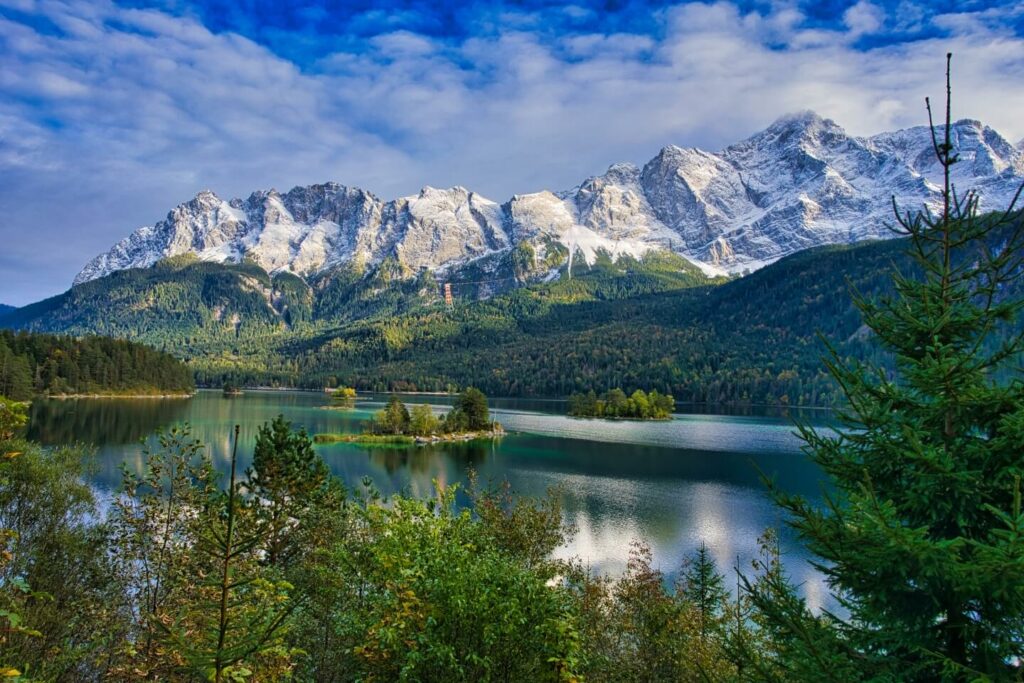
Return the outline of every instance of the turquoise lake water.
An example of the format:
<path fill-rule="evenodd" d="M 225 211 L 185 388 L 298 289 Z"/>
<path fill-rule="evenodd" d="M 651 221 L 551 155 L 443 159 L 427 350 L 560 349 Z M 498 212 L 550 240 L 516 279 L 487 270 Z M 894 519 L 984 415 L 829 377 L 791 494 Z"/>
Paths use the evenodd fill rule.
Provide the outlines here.
<path fill-rule="evenodd" d="M 578 530 L 570 545 L 558 553 L 579 556 L 596 571 L 618 574 L 625 566 L 631 541 L 640 539 L 651 546 L 657 565 L 670 576 L 702 541 L 709 546 L 721 570 L 730 575 L 737 564 L 747 572 L 757 549 L 757 539 L 767 526 L 780 528 L 786 569 L 814 607 L 826 601 L 824 585 L 766 493 L 761 475 L 774 477 L 781 488 L 817 499 L 821 494 L 821 472 L 801 451 L 791 416 L 680 414 L 665 422 L 605 421 L 565 417 L 561 401 L 492 400 L 492 414 L 510 433 L 499 440 L 404 448 L 333 444 L 316 446 L 334 473 L 353 485 L 368 476 L 385 495 L 401 492 L 430 497 L 435 479 L 445 485 L 465 481 L 468 470 L 475 469 L 482 480 L 507 481 L 518 494 L 539 495 L 558 486 L 566 517 Z M 207 446 L 218 469 L 227 470 L 232 425 L 241 424 L 240 466 L 248 465 L 257 427 L 280 413 L 310 433 L 357 431 L 387 397 L 362 397 L 351 411 L 328 410 L 329 396 L 308 392 L 252 391 L 227 399 L 218 391 L 201 391 L 191 399 L 96 399 L 35 401 L 28 436 L 50 446 L 79 440 L 96 448 L 95 486 L 104 491 L 117 490 L 121 463 L 137 469 L 142 466 L 142 440 L 158 428 L 186 423 Z M 404 396 L 406 403 L 429 402 L 444 410 L 448 397 Z"/>

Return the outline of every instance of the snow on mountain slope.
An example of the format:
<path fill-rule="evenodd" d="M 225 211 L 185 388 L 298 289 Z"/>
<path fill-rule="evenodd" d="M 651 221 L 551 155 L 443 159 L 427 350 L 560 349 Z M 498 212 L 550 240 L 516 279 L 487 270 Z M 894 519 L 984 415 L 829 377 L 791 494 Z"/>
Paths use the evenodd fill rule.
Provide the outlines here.
<path fill-rule="evenodd" d="M 632 164 L 618 164 L 611 166 L 604 175 L 590 178 L 573 190 L 556 195 L 548 191 L 516 196 L 505 206 L 514 242 L 528 241 L 542 257 L 551 241 L 561 243 L 574 257 L 578 252 L 588 264 L 593 264 L 600 250 L 615 258 L 624 253 L 637 258 L 653 248 L 670 247 L 674 234 L 656 218 L 639 182 L 640 170 Z"/>
<path fill-rule="evenodd" d="M 1008 204 L 1020 183 L 1020 179 L 1024 173 L 1024 153 L 993 130 L 978 121 L 962 120 L 951 127 L 951 140 L 960 157 L 960 161 L 952 166 L 952 181 L 959 193 L 972 188 L 980 193 L 982 204 L 992 208 L 1000 208 Z M 870 138 L 870 142 L 877 148 L 899 159 L 915 173 L 929 182 L 934 190 L 939 190 L 943 182 L 942 167 L 935 158 L 929 128 L 925 125 L 891 133 L 884 133 Z M 942 133 L 937 130 L 938 141 L 943 142 Z"/>
<path fill-rule="evenodd" d="M 386 202 L 363 190 L 332 183 L 295 188 L 283 195 L 274 190 L 254 192 L 249 198 L 224 201 L 208 190 L 172 210 L 163 221 L 139 229 L 88 263 L 74 280 L 77 284 L 126 268 L 149 266 L 168 256 L 192 253 L 205 260 L 231 263 L 250 258 L 269 271 L 289 271 L 306 277 L 352 261 L 371 266 L 391 256 L 412 274 L 423 270 L 444 271 L 481 258 L 503 254 L 525 240 L 541 260 L 555 243 L 590 264 L 602 250 L 614 258 L 627 254 L 638 257 L 652 249 L 667 248 L 688 258 L 710 274 L 756 268 L 807 247 L 892 236 L 885 226 L 892 220 L 890 197 L 909 210 L 940 201 L 941 168 L 934 159 L 929 128 L 919 127 L 863 138 L 851 136 L 835 123 L 808 111 L 782 117 L 768 128 L 717 153 L 667 146 L 641 169 L 631 164 L 617 164 L 568 191 L 519 194 L 500 205 L 462 187 L 446 189 L 424 188 L 419 194 Z M 978 121 L 962 120 L 953 125 L 952 140 L 961 157 L 952 174 L 958 190 L 977 189 L 983 208 L 1004 208 L 1024 179 L 1024 151 Z"/>
<path fill-rule="evenodd" d="M 225 202 L 208 190 L 201 192 L 192 200 L 173 209 L 164 221 L 140 229 L 114 246 L 110 251 L 95 258 L 76 277 L 75 284 L 100 277 L 118 269 L 149 266 L 164 258 L 191 252 L 201 259 L 219 262 L 238 262 L 247 257 L 271 271 L 288 270 L 301 274 L 309 274 L 352 259 L 359 253 L 370 255 L 376 247 L 376 228 L 381 224 L 381 202 L 368 192 L 331 183 L 294 189 L 284 196 L 274 190 L 255 192 L 248 199 Z"/>
<path fill-rule="evenodd" d="M 504 218 L 499 205 L 461 187 L 444 190 L 426 187 L 416 196 L 396 200 L 395 210 L 396 234 L 400 234 L 395 247 L 399 261 L 414 270 L 435 269 L 449 264 L 467 261 L 509 248 L 510 242 L 503 226 Z"/>
<path fill-rule="evenodd" d="M 886 225 L 892 221 L 891 198 L 894 194 L 899 205 L 913 210 L 939 201 L 941 169 L 931 161 L 934 157 L 927 126 L 866 138 L 850 137 L 840 126 L 809 111 L 781 118 L 765 130 L 716 154 L 673 147 L 666 148 L 642 170 L 644 189 L 659 218 L 683 238 L 682 253 L 733 270 L 755 268 L 802 249 L 818 245 L 891 237 Z M 976 188 L 980 193 L 983 208 L 1004 208 L 1024 178 L 1021 153 L 992 130 L 975 121 L 959 121 L 953 128 L 954 145 L 960 148 L 963 162 L 954 166 L 958 189 Z"/>

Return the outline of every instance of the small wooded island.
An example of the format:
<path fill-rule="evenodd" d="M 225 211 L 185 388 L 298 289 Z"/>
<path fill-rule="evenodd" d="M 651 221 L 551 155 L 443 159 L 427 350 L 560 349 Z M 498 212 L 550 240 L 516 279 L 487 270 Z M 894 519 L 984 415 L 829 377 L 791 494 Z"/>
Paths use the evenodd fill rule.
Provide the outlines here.
<path fill-rule="evenodd" d="M 457 397 L 451 411 L 438 417 L 429 404 L 414 405 L 411 410 L 396 396 L 392 396 L 387 406 L 375 414 L 367 430 L 358 434 L 343 433 L 339 434 L 323 433 L 315 435 L 314 441 L 318 443 L 342 442 L 380 444 L 406 444 L 427 443 L 497 437 L 504 434 L 504 430 L 500 424 L 491 420 L 486 396 L 478 389 L 468 388 Z"/>
<path fill-rule="evenodd" d="M 589 417 L 619 419 L 670 420 L 675 407 L 674 397 L 653 390 L 648 393 L 638 389 L 628 396 L 621 388 L 614 388 L 598 396 L 593 389 L 586 394 L 575 392 L 568 399 L 569 415 L 575 417 Z"/>
<path fill-rule="evenodd" d="M 332 399 L 332 403 L 328 406 L 324 406 L 325 409 L 334 410 L 352 410 L 355 406 L 355 400 L 357 396 L 356 390 L 351 387 L 343 386 L 332 390 L 328 389 Z"/>

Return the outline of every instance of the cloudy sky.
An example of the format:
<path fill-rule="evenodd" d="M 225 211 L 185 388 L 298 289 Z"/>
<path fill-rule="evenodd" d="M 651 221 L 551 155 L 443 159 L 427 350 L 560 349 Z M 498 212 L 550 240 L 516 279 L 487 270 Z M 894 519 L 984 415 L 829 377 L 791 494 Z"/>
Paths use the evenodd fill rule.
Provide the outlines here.
<path fill-rule="evenodd" d="M 23 304 L 63 291 L 84 262 L 136 228 L 162 219 L 171 207 L 207 187 L 225 198 L 327 180 L 363 187 L 385 198 L 414 193 L 422 186 L 464 185 L 500 202 L 517 192 L 567 188 L 619 161 L 645 162 L 667 143 L 716 149 L 749 135 L 787 112 L 811 108 L 859 135 L 923 123 L 923 96 L 941 96 L 944 52 L 955 52 L 955 115 L 984 120 L 1015 142 L 1024 136 L 1024 11 L 1018 2 L 986 0 L 871 0 L 690 2 L 681 4 L 644 0 L 483 2 L 389 1 L 170 0 L 156 4 L 70 0 L 0 0 L 0 303 Z"/>

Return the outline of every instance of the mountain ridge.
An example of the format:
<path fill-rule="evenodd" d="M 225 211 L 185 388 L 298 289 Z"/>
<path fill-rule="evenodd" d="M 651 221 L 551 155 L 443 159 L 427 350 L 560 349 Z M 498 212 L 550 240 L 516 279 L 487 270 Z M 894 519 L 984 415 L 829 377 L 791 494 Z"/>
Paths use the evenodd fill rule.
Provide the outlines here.
<path fill-rule="evenodd" d="M 75 279 L 75 285 L 130 267 L 147 267 L 164 258 L 192 252 L 202 260 L 238 263 L 250 258 L 270 273 L 290 272 L 308 279 L 340 266 L 371 269 L 392 258 L 409 278 L 425 271 L 442 275 L 454 269 L 499 258 L 526 244 L 531 263 L 522 264 L 522 280 L 551 278 L 560 264 L 578 257 L 592 264 L 600 252 L 637 258 L 654 249 L 672 250 L 712 275 L 755 269 L 808 247 L 888 237 L 885 223 L 891 219 L 890 194 L 909 209 L 938 202 L 937 166 L 929 160 L 931 141 L 927 125 L 865 137 L 850 136 L 835 122 L 805 110 L 781 117 L 764 130 L 717 152 L 668 145 L 642 167 L 621 162 L 567 190 L 516 194 L 501 204 L 461 186 L 444 189 L 424 186 L 419 193 L 386 201 L 366 190 L 332 182 L 295 187 L 283 194 L 274 188 L 225 201 L 208 189 L 174 208 L 162 222 L 140 228 L 88 263 Z M 963 119 L 953 125 L 953 139 L 964 160 L 953 169 L 958 187 L 977 187 L 984 207 L 1003 205 L 1024 179 L 1024 153 L 992 129 L 975 120 Z"/>

